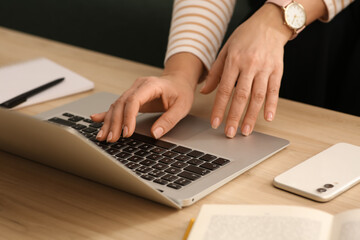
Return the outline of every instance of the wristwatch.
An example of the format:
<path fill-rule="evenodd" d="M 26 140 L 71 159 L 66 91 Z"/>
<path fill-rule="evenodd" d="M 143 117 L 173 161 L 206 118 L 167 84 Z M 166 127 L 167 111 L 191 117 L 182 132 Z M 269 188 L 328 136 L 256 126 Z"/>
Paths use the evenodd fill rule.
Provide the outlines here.
<path fill-rule="evenodd" d="M 270 3 L 274 4 L 278 6 L 283 10 L 284 18 L 284 24 L 288 26 L 292 31 L 293 29 L 293 34 L 290 40 L 295 38 L 305 27 L 306 19 L 306 13 L 303 7 L 300 3 L 298 3 L 293 0 L 267 0 L 266 3 Z"/>

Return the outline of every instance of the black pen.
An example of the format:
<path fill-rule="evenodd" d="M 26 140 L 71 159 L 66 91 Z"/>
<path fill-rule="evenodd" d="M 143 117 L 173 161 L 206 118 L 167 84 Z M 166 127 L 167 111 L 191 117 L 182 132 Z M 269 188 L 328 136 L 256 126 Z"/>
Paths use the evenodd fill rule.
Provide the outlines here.
<path fill-rule="evenodd" d="M 24 93 L 17 96 L 1 104 L 0 103 L 0 107 L 11 108 L 12 108 L 24 102 L 30 97 L 35 95 L 53 86 L 58 84 L 64 80 L 66 78 L 60 78 L 55 80 L 54 80 L 41 86 Z"/>

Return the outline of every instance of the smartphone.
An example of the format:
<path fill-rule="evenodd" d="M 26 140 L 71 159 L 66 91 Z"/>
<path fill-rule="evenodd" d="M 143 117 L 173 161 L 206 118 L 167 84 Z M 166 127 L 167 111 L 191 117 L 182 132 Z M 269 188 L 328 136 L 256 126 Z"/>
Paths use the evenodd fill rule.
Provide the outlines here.
<path fill-rule="evenodd" d="M 360 147 L 346 143 L 338 143 L 299 164 L 274 178 L 273 185 L 279 188 L 319 202 L 326 202 L 336 197 L 350 188 L 360 182 Z"/>

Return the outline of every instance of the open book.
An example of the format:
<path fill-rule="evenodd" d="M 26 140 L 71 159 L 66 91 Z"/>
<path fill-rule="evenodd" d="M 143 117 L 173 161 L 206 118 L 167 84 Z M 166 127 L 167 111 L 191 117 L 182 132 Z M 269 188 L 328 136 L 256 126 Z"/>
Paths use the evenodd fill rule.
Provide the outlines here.
<path fill-rule="evenodd" d="M 356 209 L 347 211 L 334 215 L 315 209 L 305 207 L 277 205 L 203 205 L 198 217 L 195 222 L 187 240 L 272 240 L 360 240 L 360 209 Z"/>

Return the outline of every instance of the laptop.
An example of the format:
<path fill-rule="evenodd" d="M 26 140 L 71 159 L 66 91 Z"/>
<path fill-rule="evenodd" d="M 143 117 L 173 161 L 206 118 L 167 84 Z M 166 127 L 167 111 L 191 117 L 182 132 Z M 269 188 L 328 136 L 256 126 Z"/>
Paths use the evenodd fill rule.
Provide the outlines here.
<path fill-rule="evenodd" d="M 189 115 L 179 122 L 176 127 L 159 140 L 153 139 L 150 134 L 150 127 L 160 114 L 139 114 L 137 118 L 137 126 L 134 136 L 130 138 L 122 138 L 115 143 L 98 142 L 95 137 L 102 124 L 92 122 L 89 118 L 90 114 L 106 111 L 119 96 L 105 92 L 100 92 L 32 117 L 10 110 L 0 109 L 0 149 L 5 151 L 82 177 L 169 206 L 179 209 L 192 204 L 289 145 L 289 141 L 257 132 L 253 132 L 250 136 L 246 137 L 239 135 L 232 139 L 226 138 L 223 133 L 223 126 L 216 130 L 212 129 L 208 121 Z"/>

